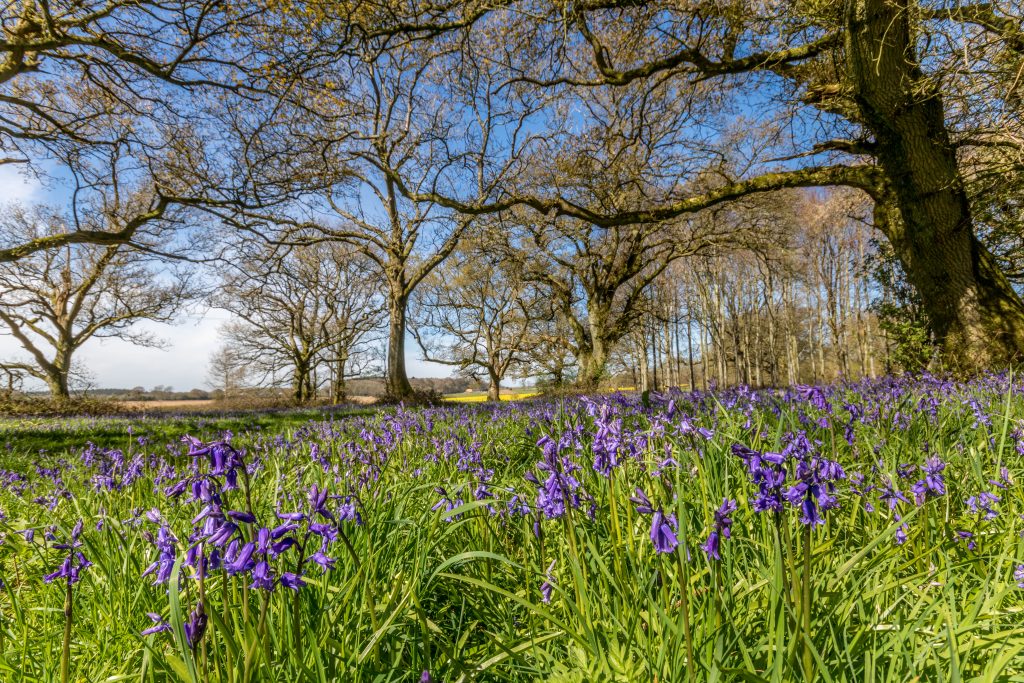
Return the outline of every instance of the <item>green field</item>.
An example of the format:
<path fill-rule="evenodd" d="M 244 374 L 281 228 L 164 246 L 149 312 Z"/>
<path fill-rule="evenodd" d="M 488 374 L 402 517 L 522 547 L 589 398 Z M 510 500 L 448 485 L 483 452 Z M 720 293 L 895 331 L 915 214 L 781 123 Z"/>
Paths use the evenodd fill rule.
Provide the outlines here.
<path fill-rule="evenodd" d="M 0 681 L 46 681 L 80 681 L 726 681 L 1024 681 L 1024 559 L 1021 443 L 1024 403 L 1019 384 L 993 377 L 968 384 L 903 379 L 788 392 L 727 391 L 716 394 L 631 395 L 332 415 L 305 412 L 210 418 L 3 421 Z"/>

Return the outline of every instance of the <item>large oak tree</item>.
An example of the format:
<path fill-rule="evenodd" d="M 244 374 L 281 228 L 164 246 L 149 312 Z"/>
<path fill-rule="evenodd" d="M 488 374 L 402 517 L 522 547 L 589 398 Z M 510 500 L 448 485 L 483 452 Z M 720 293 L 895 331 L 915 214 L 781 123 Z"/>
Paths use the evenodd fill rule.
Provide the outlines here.
<path fill-rule="evenodd" d="M 714 166 L 710 158 L 732 147 L 752 152 L 741 174 L 720 174 L 714 182 L 676 184 L 648 197 L 642 206 L 611 210 L 549 190 L 506 184 L 485 198 L 460 195 L 457 182 L 427 189 L 397 183 L 409 199 L 434 202 L 472 215 L 521 205 L 607 227 L 649 223 L 692 213 L 754 193 L 801 186 L 847 185 L 867 192 L 875 201 L 875 226 L 885 234 L 922 299 L 935 334 L 949 361 L 971 368 L 1017 361 L 1024 352 L 1024 305 L 980 236 L 967 185 L 982 155 L 966 159 L 972 147 L 998 147 L 1020 156 L 1021 21 L 1011 3 L 970 3 L 948 6 L 919 0 L 846 0 L 842 3 L 652 2 L 593 0 L 567 4 L 515 1 L 481 3 L 470 0 L 428 4 L 354 0 L 316 4 L 326 15 L 344 17 L 347 28 L 338 43 L 340 52 L 352 44 L 373 45 L 383 51 L 414 42 L 427 52 L 458 43 L 505 41 L 493 56 L 504 67 L 510 92 L 541 92 L 568 110 L 598 90 L 611 88 L 670 89 L 678 94 L 677 111 L 689 114 L 697 85 L 710 84 L 733 97 L 697 125 L 706 133 L 704 155 L 693 154 L 694 168 Z M 749 129 L 776 127 L 774 143 L 755 151 L 719 133 L 726 117 Z"/>

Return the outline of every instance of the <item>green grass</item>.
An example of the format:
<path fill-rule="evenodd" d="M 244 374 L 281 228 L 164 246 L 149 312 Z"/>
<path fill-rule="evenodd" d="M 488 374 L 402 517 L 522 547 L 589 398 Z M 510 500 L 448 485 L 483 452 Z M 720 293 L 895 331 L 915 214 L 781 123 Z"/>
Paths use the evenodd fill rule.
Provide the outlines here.
<path fill-rule="evenodd" d="M 475 392 L 464 392 L 453 394 L 448 394 L 443 397 L 445 401 L 460 403 L 470 403 L 485 402 L 488 396 L 487 392 L 481 391 Z M 500 395 L 500 401 L 515 401 L 536 396 L 540 393 L 535 390 L 517 390 L 512 389 L 504 390 Z"/>
<path fill-rule="evenodd" d="M 63 552 L 42 545 L 43 528 L 54 522 L 61 540 L 78 518 L 85 520 L 84 553 L 94 564 L 74 588 L 70 679 L 94 681 L 416 681 L 425 669 L 438 681 L 706 681 L 1024 681 L 1024 595 L 1012 575 L 1024 558 L 1022 467 L 1014 433 L 1024 418 L 1024 399 L 983 383 L 938 389 L 925 382 L 893 398 L 874 390 L 837 396 L 831 425 L 801 424 L 802 409 L 814 420 L 823 415 L 802 403 L 773 410 L 771 401 L 695 407 L 677 398 L 678 407 L 715 432 L 709 440 L 676 430 L 680 417 L 630 404 L 619 414 L 636 450 L 607 478 L 591 469 L 594 418 L 578 405 L 481 408 L 464 407 L 350 416 L 323 426 L 300 414 L 227 418 L 202 424 L 171 419 L 137 422 L 130 438 L 123 420 L 5 425 L 7 468 L 26 473 L 32 483 L 27 491 L 0 490 L 4 534 L 0 563 L 5 590 L 0 596 L 0 681 L 60 681 L 64 587 L 40 579 L 59 565 Z M 271 527 L 276 507 L 289 512 L 305 504 L 288 497 L 316 483 L 341 495 L 358 493 L 363 525 L 348 522 L 329 552 L 338 562 L 330 573 L 311 568 L 301 592 L 249 590 L 249 580 L 215 571 L 202 582 L 186 578 L 179 594 L 140 576 L 157 554 L 148 536 L 159 528 L 142 515 L 156 506 L 177 536 L 179 562 L 200 504 L 165 499 L 158 460 L 184 431 L 213 437 L 226 428 L 256 468 L 251 479 L 252 510 Z M 845 482 L 837 492 L 841 507 L 827 512 L 827 523 L 809 533 L 789 508 L 780 517 L 753 512 L 747 471 L 729 448 L 736 441 L 761 450 L 778 450 L 784 433 L 804 427 L 821 452 L 868 478 L 858 489 L 891 475 L 907 497 L 928 449 L 945 460 L 946 495 L 899 506 L 909 536 L 902 546 L 894 540 L 900 525 L 874 491 L 867 495 L 876 512 Z M 559 519 L 540 520 L 537 536 L 534 516 L 502 515 L 513 490 L 535 503 L 537 490 L 523 478 L 540 461 L 539 436 L 578 433 L 577 478 L 589 495 Z M 80 464 L 77 449 L 101 438 L 129 456 L 145 452 L 151 460 L 139 479 L 120 490 L 95 491 L 90 482 L 98 469 Z M 638 486 L 679 520 L 679 539 L 690 551 L 658 554 L 649 539 L 650 523 L 628 500 Z M 726 496 L 739 502 L 720 562 L 709 561 L 700 549 L 711 527 L 714 511 Z M 204 594 L 210 628 L 195 651 L 186 645 L 181 625 Z M 997 518 L 981 522 L 965 501 L 982 490 L 1000 494 Z M 846 400 L 880 411 L 875 419 L 855 424 L 853 446 L 844 440 Z M 173 631 L 141 637 L 150 610 L 166 617 Z M 62 459 L 60 484 L 34 473 L 34 462 L 54 466 Z M 493 470 L 489 498 L 473 498 L 482 470 Z M 977 425 L 966 396 L 977 396 L 992 425 Z M 292 551 L 272 562 L 276 573 L 295 569 L 299 557 Z M 463 504 L 435 510 L 438 485 Z M 554 560 L 552 601 L 542 602 L 541 585 Z M 942 402 L 934 419 L 917 407 L 929 395 Z M 989 484 L 1005 465 L 1014 483 L 1004 490 Z M 226 494 L 226 507 L 241 508 L 244 488 Z M 33 500 L 63 490 L 52 511 Z M 901 481 L 895 474 L 903 463 L 915 466 L 913 478 Z M 955 536 L 966 528 L 975 533 L 973 550 Z M 32 544 L 13 531 L 40 528 Z M 152 441 L 144 447 L 133 440 L 143 431 Z M 183 457 L 166 455 L 182 474 Z"/>
<path fill-rule="evenodd" d="M 293 430 L 311 421 L 358 415 L 372 414 L 373 410 L 365 408 L 346 408 L 335 411 L 322 411 L 310 409 L 298 409 L 235 414 L 215 412 L 209 413 L 189 413 L 169 416 L 151 415 L 136 417 L 29 418 L 11 417 L 0 417 L 0 449 L 17 454 L 19 458 L 42 451 L 57 453 L 79 448 L 90 442 L 105 448 L 130 448 L 140 435 L 152 441 L 173 441 L 186 434 L 209 440 L 218 438 L 226 431 L 237 433 L 280 433 L 287 430 Z"/>

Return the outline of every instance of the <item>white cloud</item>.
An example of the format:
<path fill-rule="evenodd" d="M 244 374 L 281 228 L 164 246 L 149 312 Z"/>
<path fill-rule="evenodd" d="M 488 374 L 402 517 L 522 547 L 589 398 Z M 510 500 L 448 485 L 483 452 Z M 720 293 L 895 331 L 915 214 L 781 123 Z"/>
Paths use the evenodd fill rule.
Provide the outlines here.
<path fill-rule="evenodd" d="M 35 199 L 39 199 L 43 193 L 43 187 L 34 179 L 27 176 L 20 172 L 18 164 L 0 165 L 0 204 L 14 202 L 27 203 Z"/>
<path fill-rule="evenodd" d="M 164 349 L 141 348 L 118 339 L 97 339 L 86 343 L 76 355 L 77 362 L 87 370 L 94 386 L 104 388 L 131 388 L 137 386 L 148 388 L 158 385 L 171 386 L 176 390 L 185 391 L 194 388 L 205 388 L 209 358 L 220 344 L 219 328 L 229 317 L 226 312 L 218 310 L 206 310 L 180 320 L 177 324 L 139 323 L 135 329 L 149 332 L 168 343 Z M 449 367 L 420 360 L 410 353 L 407 363 L 409 374 L 414 377 L 447 377 L 452 373 Z M 9 335 L 0 335 L 0 359 L 26 358 L 26 354 L 15 339 Z M 415 348 L 415 342 L 409 339 L 406 348 Z M 36 384 L 28 388 L 42 388 Z"/>
<path fill-rule="evenodd" d="M 128 388 L 139 386 L 150 388 L 156 385 L 173 386 L 177 391 L 205 387 L 209 357 L 219 344 L 218 331 L 226 316 L 220 311 L 208 311 L 202 314 L 190 317 L 174 325 L 140 322 L 134 330 L 149 332 L 167 343 L 165 348 L 142 348 L 118 339 L 100 339 L 87 343 L 78 354 L 78 360 L 89 372 L 95 385 L 99 387 Z"/>

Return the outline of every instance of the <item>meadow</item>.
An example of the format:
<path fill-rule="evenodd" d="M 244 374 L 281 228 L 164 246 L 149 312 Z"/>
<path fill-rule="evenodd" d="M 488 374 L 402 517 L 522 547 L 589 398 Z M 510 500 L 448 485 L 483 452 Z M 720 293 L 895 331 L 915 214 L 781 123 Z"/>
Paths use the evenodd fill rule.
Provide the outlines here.
<path fill-rule="evenodd" d="M 661 681 L 1024 681 L 1024 466 L 1024 382 L 1008 375 L 989 375 L 966 383 L 925 376 L 787 389 L 614 394 L 501 403 L 240 417 L 2 421 L 0 425 L 0 680 L 9 681 Z"/>

